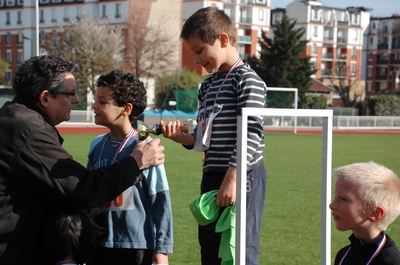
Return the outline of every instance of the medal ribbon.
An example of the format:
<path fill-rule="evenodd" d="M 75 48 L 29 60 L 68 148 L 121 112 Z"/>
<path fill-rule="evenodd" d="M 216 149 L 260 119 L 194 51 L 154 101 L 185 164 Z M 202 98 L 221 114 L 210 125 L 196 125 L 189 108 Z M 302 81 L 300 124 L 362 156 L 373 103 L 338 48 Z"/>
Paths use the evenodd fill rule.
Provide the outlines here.
<path fill-rule="evenodd" d="M 383 234 L 383 238 L 382 239 L 378 245 L 375 251 L 369 260 L 366 264 L 367 265 L 369 265 L 378 254 L 379 254 L 386 242 L 386 236 L 387 235 Z M 339 265 L 341 265 L 343 261 L 347 255 L 351 248 L 351 245 L 344 255 L 341 260 L 340 259 Z"/>
<path fill-rule="evenodd" d="M 219 87 L 216 95 L 214 101 L 214 105 L 215 105 L 219 92 L 222 87 L 232 71 L 237 65 L 241 60 L 240 56 L 236 61 L 230 68 L 223 81 Z M 207 92 L 205 96 L 205 99 L 203 104 L 204 118 L 204 123 L 206 119 L 206 117 L 207 97 L 209 90 L 211 86 L 210 84 L 210 86 L 207 90 Z"/>
<path fill-rule="evenodd" d="M 134 134 L 135 130 L 131 127 L 130 131 L 127 133 L 124 139 L 120 144 L 114 155 L 113 160 L 112 158 L 111 164 L 115 163 L 116 160 L 119 154 L 123 149 L 129 140 L 132 136 Z M 109 133 L 104 141 L 99 157 L 99 168 L 101 165 L 101 161 L 106 143 L 109 138 L 110 138 L 110 134 Z"/>

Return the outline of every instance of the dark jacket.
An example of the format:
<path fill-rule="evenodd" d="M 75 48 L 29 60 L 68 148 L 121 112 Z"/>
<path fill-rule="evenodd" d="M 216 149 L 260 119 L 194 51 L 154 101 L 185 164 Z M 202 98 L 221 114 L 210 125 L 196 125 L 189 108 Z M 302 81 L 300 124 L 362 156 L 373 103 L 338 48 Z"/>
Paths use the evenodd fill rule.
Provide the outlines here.
<path fill-rule="evenodd" d="M 72 207 L 82 209 L 95 207 L 111 201 L 140 178 L 140 171 L 136 162 L 133 157 L 129 156 L 108 167 L 101 168 L 96 171 L 90 171 L 74 160 L 71 156 L 62 146 L 63 139 L 45 115 L 34 106 L 28 107 L 14 98 L 14 102 L 7 102 L 0 110 L 0 264 L 4 265 L 15 264 L 21 265 L 34 264 L 38 239 L 42 228 L 42 223 L 48 212 L 55 208 L 61 209 Z"/>
<path fill-rule="evenodd" d="M 383 233 L 380 238 L 378 243 L 365 242 L 357 238 L 352 234 L 349 238 L 351 244 L 343 248 L 337 253 L 334 264 L 338 265 L 343 258 L 342 265 L 363 265 L 367 264 L 377 249 L 379 243 L 383 238 Z M 400 252 L 394 241 L 386 234 L 386 241 L 381 250 L 371 262 L 370 265 L 396 265 L 400 264 Z M 346 257 L 343 259 L 344 255 Z M 348 250 L 351 247 L 349 251 Z"/>

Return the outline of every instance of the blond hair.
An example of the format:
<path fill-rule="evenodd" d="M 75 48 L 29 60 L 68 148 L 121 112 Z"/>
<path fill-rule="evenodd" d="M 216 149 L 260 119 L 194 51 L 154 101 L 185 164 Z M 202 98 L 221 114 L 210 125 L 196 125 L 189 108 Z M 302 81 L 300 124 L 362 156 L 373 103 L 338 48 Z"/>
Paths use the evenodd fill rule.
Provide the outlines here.
<path fill-rule="evenodd" d="M 334 175 L 336 180 L 341 179 L 347 182 L 357 185 L 359 188 L 358 192 L 360 197 L 365 203 L 365 210 L 370 213 L 379 206 L 385 210 L 384 216 L 376 222 L 377 227 L 382 231 L 385 231 L 390 223 L 394 221 L 400 213 L 400 180 L 396 174 L 391 170 L 383 166 L 371 161 L 366 163 L 356 163 L 340 167 L 335 170 Z"/>

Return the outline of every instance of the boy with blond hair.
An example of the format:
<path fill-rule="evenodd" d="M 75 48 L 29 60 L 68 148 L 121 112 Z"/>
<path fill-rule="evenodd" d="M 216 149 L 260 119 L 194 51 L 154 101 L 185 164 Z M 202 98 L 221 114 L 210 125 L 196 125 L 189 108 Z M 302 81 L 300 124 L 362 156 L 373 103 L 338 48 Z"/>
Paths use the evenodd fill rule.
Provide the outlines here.
<path fill-rule="evenodd" d="M 221 207 L 231 206 L 236 198 L 237 134 L 237 118 L 236 109 L 246 107 L 263 108 L 266 100 L 266 86 L 262 79 L 240 58 L 237 48 L 237 38 L 234 26 L 229 17 L 223 11 L 213 7 L 207 7 L 197 11 L 186 21 L 181 32 L 183 43 L 192 55 L 195 63 L 205 68 L 210 75 L 202 84 L 198 94 L 199 105 L 196 128 L 194 134 L 182 134 L 180 121 L 160 122 L 164 137 L 169 138 L 178 143 L 183 144 L 185 148 L 203 152 L 203 175 L 201 185 L 201 194 L 214 190 L 219 190 L 216 199 L 216 204 Z M 267 178 L 262 154 L 265 145 L 264 141 L 263 120 L 262 116 L 249 116 L 248 124 L 247 161 L 247 197 L 246 265 L 258 265 L 260 230 L 265 198 Z M 205 226 L 199 226 L 199 241 L 201 248 L 201 259 L 203 265 L 217 265 L 221 264 L 219 252 L 221 233 L 215 233 L 215 222 Z"/>
<path fill-rule="evenodd" d="M 335 197 L 330 206 L 335 223 L 337 231 L 344 231 L 351 230 L 352 234 L 349 238 L 351 244 L 343 248 L 337 253 L 334 264 L 337 265 L 362 265 L 369 264 L 373 265 L 394 264 L 400 264 L 400 252 L 394 241 L 384 232 L 390 223 L 394 221 L 400 213 L 400 180 L 394 172 L 384 166 L 371 162 L 366 163 L 356 163 L 337 168 L 334 175 L 336 179 L 334 193 Z"/>

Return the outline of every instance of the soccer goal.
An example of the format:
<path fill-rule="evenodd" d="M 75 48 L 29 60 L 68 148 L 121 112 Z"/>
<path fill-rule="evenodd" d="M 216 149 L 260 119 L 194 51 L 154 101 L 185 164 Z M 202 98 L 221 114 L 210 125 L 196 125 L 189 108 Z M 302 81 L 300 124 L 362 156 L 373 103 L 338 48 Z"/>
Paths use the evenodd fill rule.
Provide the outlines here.
<path fill-rule="evenodd" d="M 298 107 L 298 89 L 296 88 L 290 88 L 272 87 L 267 87 L 267 95 L 268 95 L 268 91 L 272 91 L 287 92 L 293 92 L 294 94 L 294 99 L 293 106 L 296 111 Z M 296 134 L 297 132 L 297 118 L 298 117 L 294 116 L 294 120 L 293 133 Z M 267 97 L 268 100 L 268 96 Z"/>
<path fill-rule="evenodd" d="M 256 108 L 242 108 L 237 110 L 237 119 L 238 130 L 237 137 L 237 182 L 236 211 L 236 233 L 235 264 L 240 265 L 245 265 L 246 225 L 246 170 L 247 136 L 248 126 L 247 128 L 248 116 L 255 116 L 259 115 L 266 116 L 284 116 L 307 117 L 323 117 L 322 142 L 322 169 L 321 200 L 321 265 L 329 265 L 331 262 L 331 219 L 329 206 L 331 195 L 332 140 L 332 130 L 333 110 L 298 109 Z"/>

